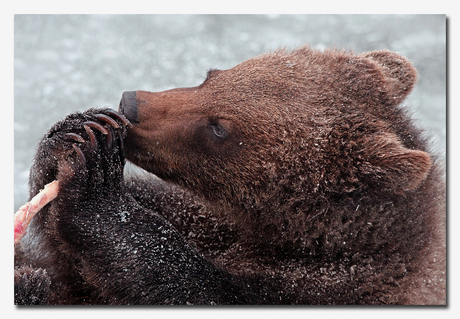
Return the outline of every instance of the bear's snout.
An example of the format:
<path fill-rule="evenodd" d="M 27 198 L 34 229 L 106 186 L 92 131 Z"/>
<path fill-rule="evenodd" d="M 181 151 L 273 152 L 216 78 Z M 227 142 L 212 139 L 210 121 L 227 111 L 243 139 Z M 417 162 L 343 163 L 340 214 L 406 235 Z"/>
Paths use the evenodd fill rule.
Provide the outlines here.
<path fill-rule="evenodd" d="M 119 106 L 119 111 L 122 115 L 123 113 L 129 121 L 134 124 L 138 124 L 139 123 L 138 118 L 138 110 L 136 98 L 136 91 L 126 91 L 122 93 L 122 97 Z"/>

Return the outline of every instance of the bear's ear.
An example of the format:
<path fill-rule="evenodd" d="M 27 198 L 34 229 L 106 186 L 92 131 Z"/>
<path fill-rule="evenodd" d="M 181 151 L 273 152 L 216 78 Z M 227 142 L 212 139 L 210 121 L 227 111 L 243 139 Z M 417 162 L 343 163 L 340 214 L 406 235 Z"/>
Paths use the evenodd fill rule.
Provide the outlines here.
<path fill-rule="evenodd" d="M 396 53 L 385 50 L 383 51 L 375 51 L 362 54 L 359 56 L 369 60 L 377 65 L 382 71 L 385 78 L 387 95 L 389 95 L 391 101 L 396 105 L 400 104 L 409 94 L 417 81 L 418 75 L 416 70 L 408 59 Z"/>
<path fill-rule="evenodd" d="M 404 147 L 397 137 L 393 134 L 386 133 L 367 137 L 364 143 L 361 155 L 362 162 L 361 171 L 365 178 L 372 187 L 378 187 L 382 189 L 391 190 L 396 193 L 413 190 L 419 187 L 427 177 L 432 165 L 430 155 L 426 152 L 419 150 L 412 150 Z"/>

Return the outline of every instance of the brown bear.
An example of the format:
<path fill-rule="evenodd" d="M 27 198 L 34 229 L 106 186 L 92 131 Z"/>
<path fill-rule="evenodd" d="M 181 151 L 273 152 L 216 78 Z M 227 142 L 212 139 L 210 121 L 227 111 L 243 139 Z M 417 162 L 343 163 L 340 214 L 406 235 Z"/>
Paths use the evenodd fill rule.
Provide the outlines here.
<path fill-rule="evenodd" d="M 205 81 L 197 87 L 176 89 L 155 93 L 140 91 L 124 92 L 118 113 L 104 109 L 72 114 L 52 127 L 39 146 L 30 175 L 30 191 L 33 196 L 46 184 L 57 179 L 60 187 L 58 196 L 33 219 L 26 235 L 16 247 L 15 298 L 17 304 L 426 304 L 446 304 L 445 195 L 443 172 L 421 131 L 415 127 L 401 104 L 416 82 L 417 72 L 407 59 L 389 50 L 359 54 L 335 50 L 317 51 L 306 46 L 292 51 L 280 50 L 252 58 L 228 70 L 209 70 Z M 123 177 L 124 157 L 155 175 L 139 177 Z"/>

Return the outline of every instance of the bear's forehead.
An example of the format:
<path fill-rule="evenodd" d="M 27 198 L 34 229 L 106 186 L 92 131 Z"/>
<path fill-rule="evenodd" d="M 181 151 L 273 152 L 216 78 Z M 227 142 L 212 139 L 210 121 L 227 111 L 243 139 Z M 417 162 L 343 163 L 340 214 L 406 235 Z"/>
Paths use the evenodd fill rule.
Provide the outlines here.
<path fill-rule="evenodd" d="M 260 117 L 276 115 L 278 110 L 283 107 L 283 114 L 287 112 L 305 112 L 309 109 L 315 110 L 323 106 L 323 102 L 329 96 L 336 100 L 343 98 L 333 90 L 328 82 L 330 79 L 325 75 L 326 79 L 322 79 L 307 70 L 300 70 L 284 66 L 277 67 L 276 65 L 267 66 L 263 61 L 256 60 L 253 64 L 251 60 L 227 70 L 214 71 L 203 84 L 201 88 L 204 103 L 210 111 L 238 113 L 257 110 L 256 114 Z M 269 113 L 259 111 L 265 110 Z"/>
<path fill-rule="evenodd" d="M 304 47 L 291 52 L 280 50 L 254 57 L 227 70 L 213 70 L 201 87 L 206 105 L 219 105 L 220 109 L 240 113 L 256 110 L 259 117 L 292 114 L 296 114 L 302 117 L 309 117 L 313 115 L 321 116 L 323 112 L 333 113 L 338 110 L 348 112 L 349 109 L 358 109 L 362 112 L 374 114 L 380 118 L 382 105 L 392 104 L 397 105 L 401 99 L 393 101 L 389 92 L 389 83 L 396 81 L 384 74 L 383 67 L 365 55 L 355 55 L 350 52 L 334 50 L 320 51 Z"/>
<path fill-rule="evenodd" d="M 323 72 L 328 73 L 338 67 L 343 67 L 348 64 L 352 64 L 359 59 L 351 53 L 348 53 L 344 51 L 329 50 L 325 51 L 314 50 L 306 47 L 292 51 L 278 50 L 272 53 L 268 53 L 254 57 L 235 66 L 235 68 L 240 69 L 254 68 L 256 70 L 275 70 L 279 71 L 299 73 L 298 71 L 317 73 Z"/>
<path fill-rule="evenodd" d="M 302 98 L 308 100 L 308 96 L 325 94 L 338 88 L 350 86 L 348 82 L 343 79 L 343 75 L 354 73 L 354 78 L 367 77 L 361 65 L 369 63 L 345 51 L 328 51 L 322 52 L 305 47 L 291 52 L 280 50 L 251 58 L 227 70 L 211 70 L 204 84 L 209 87 L 215 92 L 220 93 L 225 92 L 229 95 L 233 92 L 240 95 L 244 94 L 257 96 L 264 95 L 264 96 L 285 98 L 296 96 L 300 92 L 304 94 Z M 337 97 L 345 92 L 338 92 Z M 244 95 L 245 100 L 249 97 Z M 358 67 L 361 73 L 357 72 Z"/>

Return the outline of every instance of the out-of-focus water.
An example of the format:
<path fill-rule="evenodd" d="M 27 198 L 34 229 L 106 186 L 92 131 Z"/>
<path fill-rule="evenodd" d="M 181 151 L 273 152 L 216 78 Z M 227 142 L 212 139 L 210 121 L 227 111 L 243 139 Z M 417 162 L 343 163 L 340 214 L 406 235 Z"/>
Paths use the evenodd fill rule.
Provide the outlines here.
<path fill-rule="evenodd" d="M 446 17 L 442 15 L 15 15 L 14 99 L 14 176 L 15 210 L 27 200 L 28 171 L 38 142 L 52 124 L 74 111 L 106 106 L 117 109 L 122 91 L 137 90 L 159 91 L 176 87 L 196 86 L 202 82 L 208 68 L 228 69 L 254 55 L 281 47 L 293 48 L 308 43 L 315 48 L 338 47 L 360 52 L 383 49 L 396 51 L 408 57 L 419 71 L 420 81 L 406 103 L 412 110 L 419 124 L 431 134 L 434 148 L 445 164 L 446 136 Z"/>

